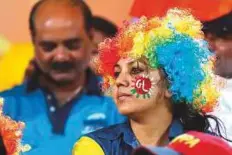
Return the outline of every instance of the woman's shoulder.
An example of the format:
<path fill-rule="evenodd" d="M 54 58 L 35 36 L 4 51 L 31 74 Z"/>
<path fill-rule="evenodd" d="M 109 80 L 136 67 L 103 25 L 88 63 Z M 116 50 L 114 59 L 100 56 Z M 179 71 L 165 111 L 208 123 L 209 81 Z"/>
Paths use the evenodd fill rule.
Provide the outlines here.
<path fill-rule="evenodd" d="M 95 139 L 100 138 L 112 140 L 117 138 L 117 137 L 121 135 L 122 132 L 124 132 L 124 130 L 128 128 L 128 127 L 127 123 L 122 123 L 114 125 L 113 125 L 106 128 L 103 128 L 87 134 L 85 136 Z"/>
<path fill-rule="evenodd" d="M 105 154 L 103 150 L 99 144 L 93 139 L 89 137 L 85 136 L 84 136 L 80 138 L 81 139 L 77 141 L 74 146 L 72 151 L 72 155 L 87 154 L 103 155 Z"/>
<path fill-rule="evenodd" d="M 118 150 L 119 143 L 123 133 L 127 132 L 128 128 L 128 124 L 126 123 L 120 123 L 122 124 L 118 124 L 92 132 L 88 134 L 87 134 L 79 139 L 74 146 L 73 151 L 73 155 L 81 154 L 84 153 L 86 154 L 87 149 L 88 151 L 90 150 L 92 151 L 87 153 L 87 154 L 91 154 L 100 155 L 109 154 L 108 150 L 109 151 L 117 151 L 115 152 L 119 151 L 114 148 L 117 148 Z"/>

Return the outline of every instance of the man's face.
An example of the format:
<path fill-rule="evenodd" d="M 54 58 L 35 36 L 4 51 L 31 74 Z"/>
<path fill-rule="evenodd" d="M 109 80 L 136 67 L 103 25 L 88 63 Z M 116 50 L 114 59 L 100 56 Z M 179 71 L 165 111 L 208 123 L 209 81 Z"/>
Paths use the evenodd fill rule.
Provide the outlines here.
<path fill-rule="evenodd" d="M 224 38 L 220 38 L 209 34 L 206 36 L 209 42 L 210 47 L 212 51 L 216 53 L 217 58 L 215 66 L 215 72 L 216 74 L 226 78 L 232 78 L 232 36 L 231 36 Z"/>
<path fill-rule="evenodd" d="M 67 6 L 60 4 L 56 4 L 50 5 L 45 3 L 45 5 L 38 9 L 35 20 L 36 34 L 35 38 L 34 38 L 36 62 L 41 70 L 54 81 L 59 84 L 66 83 L 70 83 L 79 78 L 81 73 L 83 73 L 87 67 L 89 60 L 91 51 L 89 49 L 90 40 L 85 28 L 83 15 L 82 14 L 80 8 Z"/>

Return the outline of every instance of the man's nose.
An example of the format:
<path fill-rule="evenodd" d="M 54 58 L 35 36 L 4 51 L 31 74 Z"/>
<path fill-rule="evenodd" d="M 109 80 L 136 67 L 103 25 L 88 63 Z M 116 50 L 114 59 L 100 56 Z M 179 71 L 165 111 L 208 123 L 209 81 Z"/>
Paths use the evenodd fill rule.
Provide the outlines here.
<path fill-rule="evenodd" d="M 69 52 L 65 49 L 66 48 L 61 45 L 59 45 L 56 50 L 54 54 L 55 54 L 54 59 L 57 61 L 67 61 L 69 58 L 68 53 Z"/>

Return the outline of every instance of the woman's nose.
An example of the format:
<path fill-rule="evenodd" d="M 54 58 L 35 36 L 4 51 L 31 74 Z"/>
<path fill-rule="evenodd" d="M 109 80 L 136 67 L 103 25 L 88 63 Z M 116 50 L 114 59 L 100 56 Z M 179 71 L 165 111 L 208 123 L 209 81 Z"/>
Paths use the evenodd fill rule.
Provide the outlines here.
<path fill-rule="evenodd" d="M 129 75 L 128 75 L 125 73 L 120 73 L 118 77 L 116 79 L 116 85 L 117 87 L 121 86 L 128 87 L 130 82 L 129 81 Z"/>

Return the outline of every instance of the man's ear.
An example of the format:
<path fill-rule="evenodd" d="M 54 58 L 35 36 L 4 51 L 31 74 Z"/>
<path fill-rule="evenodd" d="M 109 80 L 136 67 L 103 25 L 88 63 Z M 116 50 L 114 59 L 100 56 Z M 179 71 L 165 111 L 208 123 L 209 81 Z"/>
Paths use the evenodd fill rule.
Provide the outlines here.
<path fill-rule="evenodd" d="M 90 39 L 92 42 L 94 35 L 94 28 L 89 28 L 91 29 L 87 32 Z"/>

